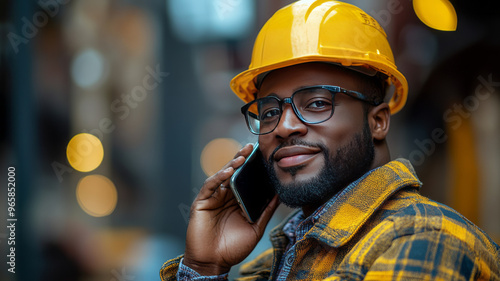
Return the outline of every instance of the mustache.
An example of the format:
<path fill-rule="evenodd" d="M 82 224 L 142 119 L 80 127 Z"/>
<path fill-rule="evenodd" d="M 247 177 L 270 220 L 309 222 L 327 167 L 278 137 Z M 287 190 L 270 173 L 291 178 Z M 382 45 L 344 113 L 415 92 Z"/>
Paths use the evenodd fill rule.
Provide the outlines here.
<path fill-rule="evenodd" d="M 327 151 L 328 149 L 324 144 L 320 143 L 315 143 L 309 142 L 299 139 L 291 139 L 291 140 L 283 142 L 276 147 L 271 154 L 268 160 L 268 164 L 274 162 L 274 156 L 278 150 L 285 147 L 297 145 L 310 147 L 319 148 L 323 151 Z"/>

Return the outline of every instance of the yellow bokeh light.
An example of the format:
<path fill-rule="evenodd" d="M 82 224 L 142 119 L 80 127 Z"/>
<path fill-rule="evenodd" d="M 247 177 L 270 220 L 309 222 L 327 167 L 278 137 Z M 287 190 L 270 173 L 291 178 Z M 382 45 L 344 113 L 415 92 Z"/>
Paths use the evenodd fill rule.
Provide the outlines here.
<path fill-rule="evenodd" d="M 204 172 L 207 176 L 211 176 L 217 172 L 226 164 L 233 159 L 236 154 L 242 147 L 236 140 L 227 138 L 219 138 L 213 140 L 206 145 L 202 152 L 200 162 L 201 160 L 201 165 Z"/>
<path fill-rule="evenodd" d="M 90 175 L 81 179 L 77 185 L 76 194 L 78 203 L 83 210 L 88 214 L 95 217 L 107 216 L 113 212 L 117 203 L 117 191 L 115 186 L 111 180 L 104 176 L 100 175 Z"/>
<path fill-rule="evenodd" d="M 76 170 L 83 172 L 88 172 L 93 170 L 97 168 L 101 163 L 103 159 L 104 153 L 103 146 L 100 140 L 95 136 L 91 134 L 85 133 L 75 135 L 68 144 L 66 153 L 68 161 L 72 167 Z"/>
<path fill-rule="evenodd" d="M 455 31 L 457 27 L 457 15 L 455 10 L 452 4 L 447 0 L 413 0 L 413 6 L 416 14 L 421 21 L 428 26 L 435 29 L 445 31 Z"/>

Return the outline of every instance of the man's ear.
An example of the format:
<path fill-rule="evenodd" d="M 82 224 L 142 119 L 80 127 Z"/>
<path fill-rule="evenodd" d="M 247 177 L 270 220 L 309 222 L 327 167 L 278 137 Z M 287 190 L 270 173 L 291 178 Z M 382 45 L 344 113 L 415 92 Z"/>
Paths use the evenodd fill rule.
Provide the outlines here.
<path fill-rule="evenodd" d="M 368 116 L 368 121 L 374 141 L 384 141 L 389 131 L 390 125 L 390 111 L 389 107 L 387 103 L 383 103 L 374 107 L 369 111 Z"/>

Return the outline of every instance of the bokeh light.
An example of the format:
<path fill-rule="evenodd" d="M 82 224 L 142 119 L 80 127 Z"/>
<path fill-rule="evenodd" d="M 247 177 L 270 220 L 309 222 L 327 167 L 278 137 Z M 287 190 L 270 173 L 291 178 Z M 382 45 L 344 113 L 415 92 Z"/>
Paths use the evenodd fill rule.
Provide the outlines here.
<path fill-rule="evenodd" d="M 206 145 L 202 152 L 201 157 L 201 165 L 204 172 L 207 176 L 211 176 L 217 172 L 226 164 L 233 159 L 236 154 L 242 147 L 240 143 L 233 139 L 227 138 L 219 138 L 213 140 Z"/>
<path fill-rule="evenodd" d="M 218 39 L 233 40 L 241 38 L 249 33 L 254 22 L 255 14 L 255 1 L 249 0 L 171 0 L 167 2 L 167 11 L 172 22 L 173 29 L 178 37 L 182 40 L 189 43 L 196 43 Z"/>
<path fill-rule="evenodd" d="M 87 172 L 91 171 L 95 169 L 99 166 L 103 159 L 104 153 L 103 147 L 101 141 L 95 136 L 91 134 L 85 133 L 75 135 L 68 144 L 66 153 L 68 161 L 72 167 L 76 170 L 83 172 Z"/>
<path fill-rule="evenodd" d="M 71 67 L 71 76 L 74 82 L 79 86 L 83 88 L 89 88 L 97 84 L 101 80 L 104 75 L 105 71 L 105 66 L 104 59 L 100 53 L 94 49 L 86 49 L 78 54 L 72 62 Z"/>
<path fill-rule="evenodd" d="M 455 10 L 452 4 L 447 0 L 413 0 L 413 6 L 416 14 L 421 21 L 428 26 L 435 29 L 445 31 L 455 31 L 457 26 L 457 15 Z"/>
<path fill-rule="evenodd" d="M 77 185 L 76 194 L 78 203 L 83 210 L 88 214 L 95 217 L 102 217 L 111 214 L 115 209 L 117 202 L 117 191 L 115 186 L 111 180 L 104 176 L 100 175 L 90 175 L 81 179 Z"/>

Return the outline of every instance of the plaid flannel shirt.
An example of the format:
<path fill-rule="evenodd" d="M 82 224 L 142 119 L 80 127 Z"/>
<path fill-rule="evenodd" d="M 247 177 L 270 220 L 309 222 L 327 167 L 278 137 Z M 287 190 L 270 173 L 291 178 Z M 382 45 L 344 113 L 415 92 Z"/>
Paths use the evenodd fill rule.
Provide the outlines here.
<path fill-rule="evenodd" d="M 292 245 L 288 237 L 283 230 L 289 218 L 271 232 L 273 248 L 266 251 L 254 260 L 242 266 L 240 272 L 242 276 L 241 280 L 275 280 L 284 276 L 288 280 L 500 280 L 500 247 L 496 244 L 482 231 L 465 218 L 452 209 L 420 195 L 418 191 L 421 185 L 410 163 L 403 159 L 398 159 L 368 173 L 326 204 L 317 220 L 307 232 Z M 181 256 L 165 263 L 160 273 L 162 280 L 175 280 Z"/>

